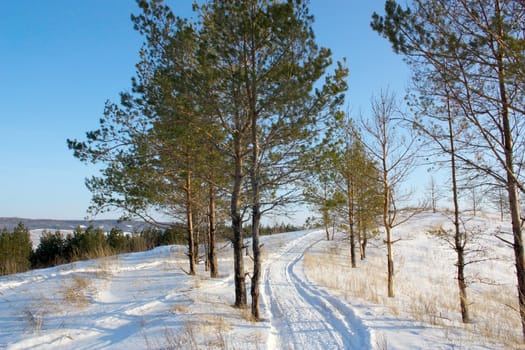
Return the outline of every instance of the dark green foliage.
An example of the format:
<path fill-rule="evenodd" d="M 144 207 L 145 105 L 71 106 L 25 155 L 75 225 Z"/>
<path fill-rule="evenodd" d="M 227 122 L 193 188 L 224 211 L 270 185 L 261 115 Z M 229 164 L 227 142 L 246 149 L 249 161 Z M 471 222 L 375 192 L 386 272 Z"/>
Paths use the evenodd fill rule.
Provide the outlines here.
<path fill-rule="evenodd" d="M 95 229 L 92 225 L 84 229 L 78 226 L 72 234 L 67 236 L 68 245 L 70 245 L 72 254 L 71 259 L 74 260 L 90 259 L 104 256 L 111 255 L 111 252 L 109 244 L 103 231 L 99 228 Z"/>
<path fill-rule="evenodd" d="M 100 229 L 92 226 L 85 228 L 77 227 L 72 234 L 65 236 L 59 231 L 54 232 L 44 231 L 41 236 L 39 246 L 33 251 L 29 230 L 21 223 L 11 231 L 5 228 L 0 231 L 0 275 L 4 275 L 27 271 L 31 268 L 40 268 L 49 267 L 80 260 L 90 259 L 123 253 L 145 251 L 162 245 L 181 244 L 185 242 L 185 225 L 177 225 L 165 230 L 148 228 L 130 235 L 115 227 L 107 234 Z"/>
<path fill-rule="evenodd" d="M 60 231 L 54 233 L 48 232 L 44 232 L 37 248 L 31 255 L 31 267 L 36 268 L 48 267 L 75 261 L 102 257 L 117 254 L 149 250 L 161 245 L 180 244 L 185 242 L 185 233 L 183 225 L 179 225 L 165 230 L 150 228 L 131 234 L 126 234 L 120 229 L 116 228 L 112 228 L 110 232 L 106 234 L 101 229 L 90 226 L 86 228 L 77 227 L 73 233 L 69 234 L 65 237 Z"/>
<path fill-rule="evenodd" d="M 44 267 L 53 266 L 64 263 L 68 261 L 68 257 L 66 253 L 66 240 L 60 231 L 56 231 L 55 233 L 44 231 L 40 239 L 40 243 L 31 258 L 31 263 L 32 267 Z"/>
<path fill-rule="evenodd" d="M 282 233 L 298 231 L 303 229 L 304 228 L 293 225 L 289 223 L 284 223 L 282 222 L 278 224 L 268 225 L 261 224 L 260 229 L 259 227 L 260 235 L 269 235 Z M 251 228 L 251 225 L 245 228 L 246 233 L 247 232 L 251 232 L 252 226 Z"/>
<path fill-rule="evenodd" d="M 32 244 L 30 239 L 29 230 L 21 223 L 11 232 L 6 229 L 0 230 L 0 275 L 22 272 L 28 270 L 31 264 L 30 259 L 32 251 Z"/>
<path fill-rule="evenodd" d="M 184 227 L 180 227 L 177 229 L 168 229 L 163 231 L 158 229 L 152 228 L 146 229 L 142 231 L 139 235 L 134 237 L 137 240 L 139 236 L 141 238 L 146 249 L 153 249 L 154 247 L 173 244 L 182 244 L 187 242 L 185 237 L 186 233 Z"/>
<path fill-rule="evenodd" d="M 120 228 L 113 227 L 107 236 L 107 241 L 109 245 L 114 252 L 124 252 L 128 250 L 129 248 L 129 239 Z"/>

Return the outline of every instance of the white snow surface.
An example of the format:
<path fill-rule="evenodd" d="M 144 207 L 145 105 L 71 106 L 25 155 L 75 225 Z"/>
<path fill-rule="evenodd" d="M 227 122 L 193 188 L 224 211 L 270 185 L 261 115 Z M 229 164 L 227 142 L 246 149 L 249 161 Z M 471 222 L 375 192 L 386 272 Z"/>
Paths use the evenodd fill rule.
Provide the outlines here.
<path fill-rule="evenodd" d="M 450 226 L 449 218 L 440 214 L 420 214 L 394 231 L 394 236 L 402 239 L 393 246 L 396 253 L 396 298 L 384 298 L 386 285 L 374 282 L 385 278 L 385 250 L 381 237 L 369 243 L 366 261 L 359 261 L 356 269 L 351 269 L 348 253 L 349 243 L 341 232 L 334 241 L 326 241 L 324 232 L 317 230 L 296 232 L 262 237 L 264 266 L 261 284 L 263 321 L 255 322 L 249 321 L 249 310 L 234 309 L 233 262 L 231 246 L 219 243 L 220 278 L 211 279 L 201 263 L 196 277 L 185 274 L 187 264 L 184 246 L 165 246 L 149 251 L 75 263 L 8 276 L 0 277 L 0 349 L 345 349 L 493 349 L 520 348 L 518 343 L 505 342 L 500 337 L 478 332 L 484 320 L 480 313 L 474 313 L 472 325 L 462 325 L 458 311 L 441 311 L 430 308 L 425 301 L 414 303 L 413 291 L 429 296 L 450 293 L 452 308 L 456 307 L 455 253 L 443 240 L 426 233 L 440 225 Z M 468 287 L 475 304 L 483 304 L 500 292 L 489 293 L 495 286 L 508 288 L 509 300 L 514 300 L 515 282 L 512 249 L 493 236 L 495 232 L 508 230 L 508 223 L 502 223 L 493 217 L 483 216 L 472 221 L 480 231 L 478 243 L 491 259 L 467 267 L 469 275 L 487 283 L 474 283 Z M 519 339 L 519 318 L 511 314 L 514 319 L 506 328 L 510 335 Z M 374 298 L 367 298 L 365 293 L 353 293 L 354 289 L 373 291 Z M 509 314 L 514 312 L 502 301 L 499 307 Z M 246 256 L 245 266 L 249 267 L 253 261 Z"/>

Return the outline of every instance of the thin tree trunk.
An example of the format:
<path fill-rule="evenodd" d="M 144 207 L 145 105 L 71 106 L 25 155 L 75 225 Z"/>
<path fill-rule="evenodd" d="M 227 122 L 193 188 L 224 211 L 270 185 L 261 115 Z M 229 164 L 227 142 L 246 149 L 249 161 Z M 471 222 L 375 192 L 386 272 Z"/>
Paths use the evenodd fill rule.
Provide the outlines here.
<path fill-rule="evenodd" d="M 467 293 L 467 289 L 464 272 L 465 262 L 464 255 L 465 241 L 460 229 L 459 215 L 458 192 L 456 170 L 456 155 L 451 111 L 450 110 L 449 100 L 447 100 L 448 125 L 451 161 L 451 167 L 452 189 L 454 209 L 455 246 L 454 247 L 457 254 L 457 276 L 459 293 L 460 307 L 463 324 L 470 322 Z"/>
<path fill-rule="evenodd" d="M 210 239 L 210 229 L 209 220 L 207 223 L 205 241 L 204 247 L 205 251 L 205 270 L 207 273 L 210 269 L 209 253 Z"/>
<path fill-rule="evenodd" d="M 191 172 L 188 172 L 186 178 L 186 186 L 185 190 L 186 194 L 186 199 L 187 233 L 188 248 L 189 268 L 189 274 L 195 275 L 195 254 L 194 247 L 195 249 L 194 236 L 193 218 L 192 199 L 192 191 L 191 176 Z"/>
<path fill-rule="evenodd" d="M 348 207 L 348 221 L 349 229 L 350 247 L 351 267 L 356 268 L 355 240 L 354 216 L 354 196 L 353 185 L 349 175 L 347 178 L 347 185 Z"/>
<path fill-rule="evenodd" d="M 387 275 L 388 285 L 388 297 L 393 297 L 395 296 L 394 291 L 394 265 L 392 245 L 391 234 L 391 230 L 389 226 L 385 226 L 386 231 L 386 235 L 387 255 L 387 271 L 388 277 Z"/>
<path fill-rule="evenodd" d="M 360 219 L 358 222 L 358 228 L 359 234 L 358 232 L 359 240 L 360 256 L 360 260 L 364 260 L 366 257 L 366 252 L 367 238 L 366 227 L 362 220 L 364 215 L 362 210 L 359 211 L 361 211 L 360 215 Z"/>
<path fill-rule="evenodd" d="M 330 223 L 330 214 L 329 209 L 326 207 L 322 209 L 322 213 L 323 217 L 322 219 L 324 224 L 326 236 L 327 241 L 331 240 L 330 239 L 329 227 Z M 325 182 L 324 187 L 324 196 L 323 200 L 325 201 L 325 206 L 328 199 L 328 189 L 327 191 L 328 186 Z"/>
<path fill-rule="evenodd" d="M 366 245 L 368 242 L 368 238 L 365 230 L 364 229 L 361 238 L 361 243 L 360 247 L 361 253 L 361 260 L 365 260 L 366 258 Z"/>
<path fill-rule="evenodd" d="M 498 191 L 498 201 L 500 212 L 500 221 L 504 221 L 504 201 L 503 194 L 501 188 L 499 188 Z"/>
<path fill-rule="evenodd" d="M 388 168 L 386 162 L 386 155 L 387 153 L 386 146 L 383 142 L 382 148 L 383 156 L 382 166 L 383 166 L 383 214 L 383 224 L 385 229 L 386 237 L 385 243 L 387 250 L 387 283 L 388 297 L 394 297 L 394 266 L 393 251 L 392 247 L 393 243 L 391 235 L 392 224 L 390 216 L 391 196 L 391 191 L 388 178 Z M 387 140 L 386 135 L 384 135 L 382 139 Z"/>
<path fill-rule="evenodd" d="M 215 195 L 215 185 L 210 182 L 209 185 L 209 227 L 208 250 L 208 261 L 210 268 L 210 277 L 215 278 L 219 276 L 217 257 L 215 248 L 216 244 L 216 218 Z"/>
<path fill-rule="evenodd" d="M 437 212 L 437 199 L 436 186 L 434 177 L 431 177 L 431 202 L 433 214 Z"/>
<path fill-rule="evenodd" d="M 199 247 L 200 239 L 200 233 L 201 225 L 199 224 L 200 220 L 195 218 L 192 220 L 198 224 L 196 226 L 194 225 L 194 252 L 193 251 L 194 256 L 194 260 L 196 265 L 199 264 L 200 250 L 199 252 L 200 245 Z"/>
<path fill-rule="evenodd" d="M 362 223 L 360 219 L 358 219 L 358 223 L 357 232 L 358 232 L 357 239 L 359 243 L 359 246 L 360 260 L 364 260 L 364 255 L 363 238 Z"/>

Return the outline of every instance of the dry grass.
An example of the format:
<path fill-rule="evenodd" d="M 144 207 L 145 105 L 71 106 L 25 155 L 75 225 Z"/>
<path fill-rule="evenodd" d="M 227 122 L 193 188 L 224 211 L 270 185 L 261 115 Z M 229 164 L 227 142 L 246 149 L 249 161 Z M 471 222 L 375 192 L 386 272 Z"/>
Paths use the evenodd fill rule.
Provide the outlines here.
<path fill-rule="evenodd" d="M 143 334 L 146 344 L 146 349 L 164 349 L 168 350 L 183 349 L 229 349 L 227 336 L 233 329 L 232 325 L 227 322 L 221 317 L 214 316 L 196 321 L 186 321 L 182 329 L 172 329 L 166 328 L 164 331 L 164 338 L 153 343 L 149 339 L 146 334 Z M 207 339 L 204 344 L 199 343 L 198 339 Z"/>
<path fill-rule="evenodd" d="M 343 243 L 340 247 L 330 246 L 319 251 L 306 253 L 304 259 L 305 270 L 310 278 L 317 283 L 355 297 L 389 308 L 392 314 L 399 317 L 407 317 L 431 325 L 453 330 L 460 327 L 468 334 L 461 339 L 453 339 L 459 343 L 466 341 L 478 341 L 485 338 L 487 343 L 503 343 L 508 348 L 517 348 L 521 342 L 520 333 L 521 326 L 517 312 L 517 300 L 513 286 L 479 285 L 475 288 L 469 288 L 469 298 L 472 323 L 468 324 L 461 323 L 456 281 L 453 277 L 454 265 L 450 266 L 452 274 L 448 278 L 429 277 L 428 281 L 410 278 L 409 272 L 404 273 L 404 262 L 402 256 L 396 256 L 396 261 L 395 298 L 386 298 L 386 272 L 384 255 L 380 254 L 370 257 L 364 262 L 358 262 L 358 268 L 351 268 L 348 254 Z M 415 285 L 418 281 L 428 282 L 429 286 Z M 379 341 L 378 348 L 383 348 L 383 341 Z M 437 266 L 442 266 L 443 261 L 436 261 Z M 445 332 L 453 337 L 452 332 Z"/>
<path fill-rule="evenodd" d="M 95 267 L 95 277 L 103 279 L 108 279 L 114 275 L 114 271 L 119 269 L 120 263 L 118 256 L 111 256 L 99 259 Z"/>
<path fill-rule="evenodd" d="M 334 253 L 332 248 L 329 253 L 306 253 L 304 257 L 304 262 L 305 270 L 311 278 L 320 284 L 330 288 L 342 291 L 346 294 L 359 297 L 370 301 L 374 303 L 380 303 L 384 298 L 379 291 L 379 287 L 383 284 L 377 273 L 378 270 L 374 268 L 373 264 L 366 264 L 359 267 L 360 273 L 356 274 L 357 269 L 353 269 L 348 262 L 347 259 L 338 253 Z M 363 280 L 363 276 L 368 276 L 368 279 Z"/>
<path fill-rule="evenodd" d="M 79 276 L 74 276 L 70 282 L 64 287 L 63 294 L 63 299 L 64 303 L 70 305 L 79 307 L 83 307 L 87 306 L 90 302 L 89 293 L 92 292 L 90 287 L 91 283 L 87 278 Z"/>
<path fill-rule="evenodd" d="M 244 308 L 246 309 L 242 309 L 240 314 L 241 318 L 252 323 L 257 322 L 256 318 L 253 315 L 250 308 Z"/>
<path fill-rule="evenodd" d="M 442 298 L 429 298 L 427 295 L 414 293 L 410 300 L 411 301 L 408 305 L 408 310 L 406 310 L 409 314 L 411 318 L 419 321 L 425 323 L 436 326 L 446 326 L 450 325 L 451 321 L 447 314 L 454 308 L 448 301 L 453 300 L 446 297 Z"/>
<path fill-rule="evenodd" d="M 502 339 L 509 347 L 521 342 L 521 339 L 516 331 L 522 328 L 519 319 L 516 291 L 511 286 L 493 286 L 484 289 L 486 290 L 474 297 L 475 302 L 470 307 L 471 314 L 475 322 L 472 326 L 480 334 L 489 339 Z"/>
<path fill-rule="evenodd" d="M 172 329 L 165 328 L 164 333 L 164 338 L 153 342 L 149 339 L 146 333 L 143 334 L 147 349 L 164 350 L 189 349 L 198 349 L 199 347 L 194 333 L 193 326 L 186 324 L 183 332 L 179 332 Z"/>
<path fill-rule="evenodd" d="M 39 295 L 31 295 L 31 300 L 23 309 L 21 317 L 22 321 L 26 324 L 26 331 L 32 333 L 40 333 L 43 329 L 47 319 L 61 313 L 62 300 L 58 299 L 57 300 L 49 299 L 40 293 Z"/>
<path fill-rule="evenodd" d="M 212 348 L 227 349 L 227 334 L 233 330 L 232 325 L 227 322 L 224 318 L 216 316 L 212 316 L 204 321 L 200 326 L 199 332 L 204 335 L 209 334 L 214 334 L 216 335 L 215 339 L 210 339 L 207 345 Z"/>
<path fill-rule="evenodd" d="M 179 314 L 186 313 L 188 309 L 187 305 L 175 304 L 170 307 L 170 313 L 175 314 Z"/>

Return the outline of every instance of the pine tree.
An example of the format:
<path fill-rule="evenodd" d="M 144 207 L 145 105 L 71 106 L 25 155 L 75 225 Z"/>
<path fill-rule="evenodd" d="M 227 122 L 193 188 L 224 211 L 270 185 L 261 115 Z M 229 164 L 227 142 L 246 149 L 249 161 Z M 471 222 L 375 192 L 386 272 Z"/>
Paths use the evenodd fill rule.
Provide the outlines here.
<path fill-rule="evenodd" d="M 234 175 L 231 208 L 235 255 L 236 306 L 244 306 L 246 298 L 243 293 L 244 274 L 241 255 L 242 229 L 241 192 L 246 177 L 249 184 L 249 196 L 246 203 L 251 207 L 252 246 L 254 265 L 251 281 L 252 313 L 255 319 L 259 319 L 259 283 L 261 275 L 261 260 L 259 238 L 259 229 L 261 217 L 265 212 L 285 203 L 292 193 L 287 190 L 279 190 L 293 183 L 301 173 L 302 161 L 301 152 L 314 142 L 319 126 L 316 121 L 335 111 L 342 101 L 345 85 L 346 69 L 339 64 L 334 75 L 327 75 L 323 86 L 317 90 L 313 90 L 314 83 L 322 78 L 331 62 L 329 50 L 316 47 L 311 26 L 313 18 L 308 12 L 307 4 L 301 1 L 280 3 L 264 0 L 240 1 L 213 1 L 201 7 L 203 26 L 201 39 L 209 53 L 207 60 L 208 73 L 215 77 L 211 99 L 216 102 L 218 119 L 231 140 L 230 153 L 234 166 Z"/>

